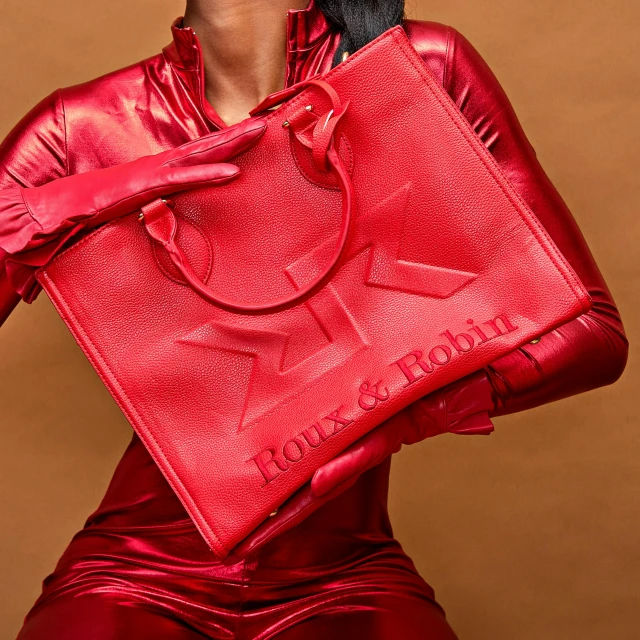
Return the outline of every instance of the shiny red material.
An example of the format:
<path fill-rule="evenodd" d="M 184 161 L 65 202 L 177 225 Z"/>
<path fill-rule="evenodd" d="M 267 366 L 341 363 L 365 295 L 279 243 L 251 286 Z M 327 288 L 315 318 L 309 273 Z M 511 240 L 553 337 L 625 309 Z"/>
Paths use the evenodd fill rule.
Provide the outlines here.
<path fill-rule="evenodd" d="M 258 119 L 242 122 L 237 127 L 220 130 L 171 150 L 110 167 L 68 176 L 31 188 L 24 188 L 16 184 L 0 190 L 0 210 L 2 217 L 2 231 L 0 235 L 0 248 L 9 254 L 5 262 L 7 277 L 13 287 L 25 300 L 32 300 L 40 289 L 33 276 L 37 267 L 47 264 L 63 245 L 73 237 L 133 211 L 154 199 L 191 188 L 224 184 L 236 178 L 239 172 L 236 166 L 226 162 L 252 145 L 264 132 L 264 123 Z"/>
<path fill-rule="evenodd" d="M 488 413 L 493 407 L 493 400 L 483 372 L 477 372 L 431 393 L 416 401 L 356 442 L 314 473 L 311 483 L 311 488 L 315 496 L 320 497 L 334 491 L 340 485 L 381 463 L 390 455 L 399 451 L 403 445 L 414 444 L 428 438 L 447 433 L 463 435 L 489 435 L 494 429 Z"/>
<path fill-rule="evenodd" d="M 413 637 L 428 632 L 431 638 L 452 638 L 451 631 L 433 630 L 430 622 L 432 593 L 392 535 L 386 504 L 390 458 L 361 476 L 350 489 L 249 558 L 231 565 L 213 561 L 200 535 L 139 440 L 134 435 L 100 507 L 73 541 L 44 585 L 43 595 L 29 616 L 20 640 L 90 637 L 83 625 L 89 619 L 91 636 L 100 640 L 127 636 L 117 628 L 123 624 L 130 635 L 143 638 L 145 629 L 159 629 L 155 637 L 177 638 L 286 637 L 278 632 L 287 627 L 307 638 L 325 623 L 341 629 L 351 616 L 368 637 Z M 414 46 L 462 111 L 577 272 L 595 302 L 591 312 L 498 361 L 485 371 L 494 391 L 494 415 L 521 410 L 614 382 L 626 366 L 627 344 L 616 306 L 568 209 L 541 168 L 499 83 L 474 48 L 454 29 L 434 23 L 408 21 L 405 28 Z M 174 26 L 174 41 L 163 54 L 81 86 L 57 91 L 45 99 L 16 127 L 0 148 L 0 186 L 36 186 L 63 176 L 125 162 L 174 147 L 224 125 L 205 100 L 201 53 L 194 32 Z M 308 10 L 289 12 L 286 85 L 328 69 L 338 39 L 312 4 Z M 7 317 L 19 299 L 4 274 L 0 275 L 0 321 Z M 414 611 L 384 607 L 385 596 L 416 604 Z"/>
<path fill-rule="evenodd" d="M 242 173 L 229 184 L 177 193 L 170 206 L 159 200 L 142 208 L 143 225 L 135 213 L 115 220 L 73 245 L 37 275 L 41 284 L 218 557 L 224 557 L 309 480 L 315 470 L 357 439 L 417 399 L 476 370 L 590 309 L 589 295 L 527 207 L 519 201 L 490 154 L 418 56 L 400 26 L 372 42 L 264 118 L 265 130 L 256 144 L 234 159 Z M 310 148 L 299 148 L 298 139 L 312 128 Z M 339 120 L 343 137 L 325 136 Z M 167 252 L 179 274 L 166 271 Z M 397 83 L 391 97 L 378 90 Z M 332 175 L 341 190 L 325 188 Z M 326 155 L 332 172 L 323 167 Z"/>
<path fill-rule="evenodd" d="M 19 640 L 122 640 L 132 638 L 243 640 L 323 640 L 327 638 L 351 638 L 358 640 L 408 638 L 456 640 L 429 588 L 393 536 L 386 509 L 390 457 L 379 467 L 366 473 L 353 489 L 330 502 L 295 529 L 283 534 L 256 554 L 239 563 L 225 564 L 216 561 L 138 439 L 134 439 L 119 465 L 100 509 L 94 513 L 63 555 L 54 574 L 47 579 L 42 596 L 29 615 Z"/>
<path fill-rule="evenodd" d="M 311 481 L 279 508 L 275 516 L 267 519 L 248 536 L 234 551 L 234 556 L 241 558 L 254 551 L 285 531 L 297 525 L 312 513 L 350 488 L 364 472 L 380 464 L 404 445 L 414 444 L 424 439 L 447 433 L 462 435 L 489 435 L 495 430 L 488 413 L 494 406 L 490 382 L 482 370 L 425 396 L 414 402 L 365 435 L 327 463 L 316 470 Z"/>

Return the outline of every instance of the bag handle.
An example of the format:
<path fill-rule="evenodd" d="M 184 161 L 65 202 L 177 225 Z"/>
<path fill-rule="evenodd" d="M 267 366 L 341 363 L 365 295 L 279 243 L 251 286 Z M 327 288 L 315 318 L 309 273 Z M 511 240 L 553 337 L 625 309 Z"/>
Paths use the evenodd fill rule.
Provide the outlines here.
<path fill-rule="evenodd" d="M 270 96 L 252 111 L 252 115 L 280 103 L 310 85 L 320 88 L 331 100 L 332 108 L 327 115 L 318 118 L 311 136 L 305 135 L 309 127 L 309 109 L 304 109 L 293 115 L 300 117 L 283 123 L 302 144 L 312 150 L 314 165 L 321 171 L 330 170 L 335 177 L 342 194 L 342 217 L 338 240 L 334 251 L 326 267 L 317 277 L 300 289 L 289 295 L 268 303 L 256 304 L 239 303 L 223 297 L 214 291 L 197 276 L 184 253 L 175 240 L 177 225 L 175 214 L 165 200 L 157 199 L 142 209 L 141 218 L 149 235 L 166 250 L 173 264 L 191 288 L 209 302 L 231 311 L 242 312 L 274 311 L 297 302 L 321 285 L 337 265 L 346 245 L 351 223 L 354 204 L 354 190 L 350 175 L 336 149 L 341 120 L 349 103 L 343 106 L 335 90 L 324 81 L 313 78 Z M 303 122 L 307 125 L 304 132 L 297 129 Z"/>

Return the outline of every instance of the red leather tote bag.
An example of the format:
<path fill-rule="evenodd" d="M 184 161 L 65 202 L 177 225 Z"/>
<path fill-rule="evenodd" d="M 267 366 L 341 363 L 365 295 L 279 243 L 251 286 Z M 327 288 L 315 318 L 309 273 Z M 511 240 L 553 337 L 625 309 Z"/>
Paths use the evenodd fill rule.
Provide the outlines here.
<path fill-rule="evenodd" d="M 159 200 L 139 212 L 104 225 L 66 250 L 39 272 L 38 279 L 214 552 L 222 558 L 311 478 L 315 470 L 358 438 L 419 397 L 472 372 L 589 309 L 590 299 L 577 277 L 444 90 L 430 74 L 400 28 L 395 27 L 321 78 L 276 96 L 259 107 L 268 127 L 256 145 L 234 160 L 243 172 L 229 185 L 179 194 L 168 205 Z"/>

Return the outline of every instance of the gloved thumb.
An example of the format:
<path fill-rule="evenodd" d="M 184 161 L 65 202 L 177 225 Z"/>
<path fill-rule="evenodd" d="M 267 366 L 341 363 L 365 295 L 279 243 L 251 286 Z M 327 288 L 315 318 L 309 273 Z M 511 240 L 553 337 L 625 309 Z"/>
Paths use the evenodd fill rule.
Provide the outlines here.
<path fill-rule="evenodd" d="M 311 489 L 316 497 L 323 496 L 338 486 L 353 478 L 357 479 L 362 473 L 379 464 L 390 455 L 399 451 L 402 445 L 401 438 L 403 432 L 401 427 L 403 416 L 401 411 L 374 429 L 351 445 L 333 459 L 317 469 L 311 481 Z"/>

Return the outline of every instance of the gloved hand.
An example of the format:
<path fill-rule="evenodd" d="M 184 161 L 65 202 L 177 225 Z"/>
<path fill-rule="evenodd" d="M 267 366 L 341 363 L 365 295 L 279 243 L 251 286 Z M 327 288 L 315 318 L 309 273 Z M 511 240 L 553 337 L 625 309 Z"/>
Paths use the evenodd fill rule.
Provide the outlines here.
<path fill-rule="evenodd" d="M 6 258 L 7 275 L 12 286 L 25 300 L 32 301 L 40 290 L 33 275 L 36 269 L 48 262 L 68 239 L 83 230 L 94 228 L 117 217 L 136 211 L 155 199 L 187 189 L 228 182 L 238 176 L 239 168 L 226 162 L 251 147 L 265 131 L 265 122 L 259 119 L 251 119 L 187 143 L 174 149 L 111 167 L 65 177 L 35 188 L 25 188 L 15 185 L 0 191 L 0 248 L 9 254 Z"/>
<path fill-rule="evenodd" d="M 233 551 L 232 558 L 240 558 L 257 549 L 275 537 L 299 523 L 324 504 L 351 487 L 364 472 L 382 462 L 390 455 L 399 451 L 403 444 L 413 444 L 424 439 L 445 433 L 489 435 L 494 429 L 488 414 L 494 407 L 491 383 L 484 371 L 479 371 L 422 398 L 402 410 L 358 440 L 333 459 L 317 469 L 311 481 L 290 498 L 275 514 L 264 522 Z"/>
<path fill-rule="evenodd" d="M 358 477 L 365 471 L 379 464 L 390 455 L 399 451 L 403 445 L 410 445 L 425 439 L 445 433 L 464 435 L 489 435 L 493 430 L 493 425 L 488 415 L 493 405 L 490 381 L 484 372 L 477 372 L 418 400 L 358 440 L 335 458 L 318 469 L 312 478 L 311 487 L 315 496 L 320 497 L 327 494 L 343 483 Z"/>

